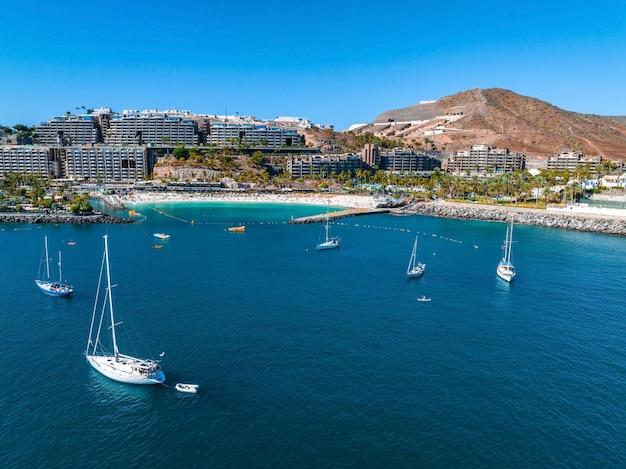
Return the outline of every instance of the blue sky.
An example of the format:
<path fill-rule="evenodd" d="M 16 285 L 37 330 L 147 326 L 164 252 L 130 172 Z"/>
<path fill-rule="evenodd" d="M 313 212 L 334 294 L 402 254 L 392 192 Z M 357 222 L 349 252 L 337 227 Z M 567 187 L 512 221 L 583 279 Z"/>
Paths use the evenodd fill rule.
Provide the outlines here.
<path fill-rule="evenodd" d="M 626 3 L 622 0 L 570 1 L 427 1 L 287 1 L 281 0 L 222 2 L 111 0 L 103 2 L 68 0 L 61 2 L 0 0 L 0 125 L 34 124 L 83 106 L 87 108 L 110 107 L 115 111 L 126 109 L 189 109 L 196 113 L 253 115 L 263 119 L 282 115 L 303 117 L 344 130 L 351 124 L 371 121 L 380 113 L 474 88 L 500 87 L 545 101 L 568 111 L 605 115 L 626 115 Z"/>

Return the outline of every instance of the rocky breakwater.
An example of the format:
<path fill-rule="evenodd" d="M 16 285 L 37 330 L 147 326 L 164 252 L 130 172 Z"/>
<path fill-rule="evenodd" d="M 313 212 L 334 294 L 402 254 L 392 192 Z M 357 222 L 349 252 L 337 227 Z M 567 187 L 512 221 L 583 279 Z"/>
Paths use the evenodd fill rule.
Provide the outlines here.
<path fill-rule="evenodd" d="M 441 202 L 415 202 L 393 211 L 396 213 L 415 214 L 452 218 L 508 222 L 512 220 L 515 224 L 522 224 L 610 234 L 626 235 L 626 217 L 609 217 L 596 215 L 549 212 L 543 210 L 507 207 L 503 206 L 491 206 Z"/>
<path fill-rule="evenodd" d="M 89 215 L 78 215 L 67 213 L 23 212 L 25 213 L 7 212 L 0 212 L 0 223 L 20 223 L 43 224 L 116 224 L 133 223 L 133 220 L 121 217 L 117 217 L 102 213 L 96 213 Z"/>

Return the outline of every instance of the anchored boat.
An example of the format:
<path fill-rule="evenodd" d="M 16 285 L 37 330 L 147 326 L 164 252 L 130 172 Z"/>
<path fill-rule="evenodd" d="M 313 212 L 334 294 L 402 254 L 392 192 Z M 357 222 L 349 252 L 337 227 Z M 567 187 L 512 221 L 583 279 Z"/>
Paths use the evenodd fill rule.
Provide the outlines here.
<path fill-rule="evenodd" d="M 515 275 L 515 268 L 511 260 L 511 254 L 513 230 L 513 222 L 511 221 L 510 225 L 507 229 L 505 240 L 502 248 L 504 252 L 503 257 L 500 261 L 497 267 L 497 275 L 505 281 L 510 283 L 514 279 Z"/>
<path fill-rule="evenodd" d="M 73 286 L 68 284 L 66 281 L 63 281 L 62 273 L 61 250 L 58 254 L 58 262 L 59 272 L 58 281 L 52 279 L 50 274 L 48 246 L 47 235 L 44 239 L 44 252 L 41 260 L 37 279 L 35 281 L 36 285 L 40 288 L 41 291 L 50 296 L 70 296 L 73 292 Z M 41 271 L 45 263 L 45 274 Z"/>
<path fill-rule="evenodd" d="M 87 360 L 92 367 L 105 376 L 116 381 L 132 384 L 162 384 L 165 380 L 165 375 L 159 363 L 155 360 L 133 357 L 119 352 L 116 334 L 116 328 L 121 322 L 116 323 L 113 307 L 112 290 L 109 262 L 108 245 L 108 235 L 104 235 L 104 254 L 101 266 L 98 289 L 96 294 L 88 342 L 85 353 Z M 112 349 L 110 351 L 102 341 L 106 333 L 110 333 Z M 102 281 L 104 276 L 106 284 Z M 101 292 L 103 297 L 99 299 Z"/>

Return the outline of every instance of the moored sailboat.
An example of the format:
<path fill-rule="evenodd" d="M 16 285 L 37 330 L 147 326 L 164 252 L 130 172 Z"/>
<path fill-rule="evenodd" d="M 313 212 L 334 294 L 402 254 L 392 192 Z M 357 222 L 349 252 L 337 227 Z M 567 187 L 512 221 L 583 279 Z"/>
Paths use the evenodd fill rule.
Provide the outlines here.
<path fill-rule="evenodd" d="M 413 247 L 411 256 L 409 262 L 406 273 L 407 277 L 412 278 L 420 277 L 424 275 L 426 265 L 423 263 L 417 261 L 418 236 L 416 235 L 415 241 Z"/>
<path fill-rule="evenodd" d="M 496 271 L 498 276 L 507 282 L 511 282 L 514 278 L 516 274 L 514 265 L 511 261 L 511 254 L 513 230 L 513 223 L 512 220 L 510 224 L 507 228 L 505 240 L 502 248 L 504 252 L 503 256 L 498 265 Z"/>
<path fill-rule="evenodd" d="M 41 260 L 37 279 L 35 281 L 36 285 L 40 288 L 41 291 L 50 296 L 70 296 L 73 292 L 73 286 L 64 281 L 63 282 L 62 271 L 61 250 L 58 254 L 58 262 L 59 272 L 58 281 L 52 279 L 50 273 L 50 268 L 49 263 L 50 259 L 48 251 L 48 240 L 46 235 L 44 238 L 44 252 Z M 42 272 L 42 269 L 45 262 L 45 276 Z"/>
<path fill-rule="evenodd" d="M 159 363 L 155 360 L 139 358 L 120 353 L 117 342 L 116 329 L 121 323 L 116 323 L 113 308 L 112 289 L 109 262 L 108 245 L 108 235 L 104 235 L 104 252 L 99 279 L 98 289 L 96 294 L 88 342 L 85 354 L 88 362 L 93 368 L 108 378 L 124 383 L 137 384 L 162 384 L 165 380 L 165 376 Z M 102 342 L 104 331 L 110 331 L 111 337 L 112 350 L 108 350 Z M 100 295 L 103 284 L 103 275 L 106 276 L 106 284 L 104 290 L 104 298 L 99 300 Z M 99 301 L 102 301 L 100 315 L 98 316 Z M 107 321 L 111 321 L 109 325 L 105 325 Z"/>
<path fill-rule="evenodd" d="M 340 247 L 341 239 L 339 236 L 335 237 L 329 237 L 329 222 L 328 211 L 326 215 L 325 232 L 325 241 L 317 244 L 316 247 L 317 250 L 327 250 L 336 248 Z"/>

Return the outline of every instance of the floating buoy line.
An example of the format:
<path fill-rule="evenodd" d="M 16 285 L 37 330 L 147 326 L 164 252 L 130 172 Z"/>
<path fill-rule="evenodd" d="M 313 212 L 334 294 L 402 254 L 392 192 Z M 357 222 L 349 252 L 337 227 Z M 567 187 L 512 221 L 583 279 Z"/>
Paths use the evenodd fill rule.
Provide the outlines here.
<path fill-rule="evenodd" d="M 216 226 L 221 226 L 226 227 L 224 231 L 228 231 L 228 227 L 239 226 L 231 222 L 205 222 L 180 218 L 153 207 L 149 207 L 160 215 L 185 223 L 193 225 Z M 414 231 L 409 228 L 384 226 L 380 225 L 375 225 L 356 223 L 351 224 L 344 222 L 333 221 L 330 224 L 338 226 L 352 226 L 358 228 L 410 233 Z M 240 223 L 239 225 L 251 226 L 256 225 L 279 225 L 288 224 L 288 221 L 262 221 L 253 223 L 250 222 Z M 430 233 L 431 237 L 456 244 L 464 244 L 462 240 L 459 240 L 434 233 Z M 469 243 L 474 249 L 478 249 L 478 245 L 474 243 Z M 421 234 L 425 236 L 430 234 L 423 231 Z M 419 234 L 419 230 L 415 231 Z"/>

